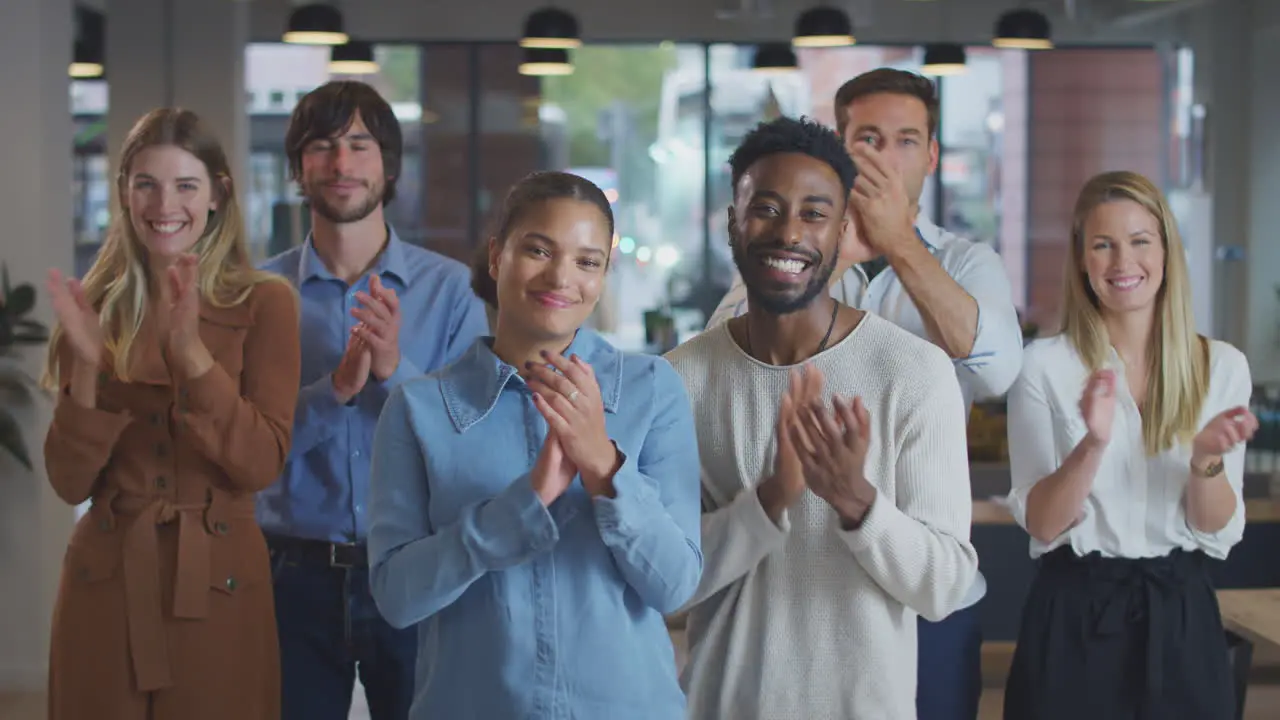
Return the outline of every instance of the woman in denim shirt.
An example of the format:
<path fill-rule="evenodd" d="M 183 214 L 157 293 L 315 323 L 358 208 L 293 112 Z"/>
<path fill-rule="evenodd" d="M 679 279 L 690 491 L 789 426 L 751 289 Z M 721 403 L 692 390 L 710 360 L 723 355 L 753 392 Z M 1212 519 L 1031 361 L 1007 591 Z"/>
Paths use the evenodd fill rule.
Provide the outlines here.
<path fill-rule="evenodd" d="M 530 175 L 510 190 L 498 234 L 490 240 L 488 268 L 498 304 L 494 337 L 480 339 L 454 365 L 401 386 L 387 401 L 374 438 L 369 543 L 372 594 L 387 621 L 398 628 L 421 624 L 412 718 L 679 720 L 686 711 L 663 614 L 673 612 L 692 596 L 701 576 L 699 460 L 691 408 L 681 380 L 663 358 L 624 354 L 583 324 L 596 306 L 604 284 L 614 229 L 609 201 L 590 181 L 563 172 Z"/>

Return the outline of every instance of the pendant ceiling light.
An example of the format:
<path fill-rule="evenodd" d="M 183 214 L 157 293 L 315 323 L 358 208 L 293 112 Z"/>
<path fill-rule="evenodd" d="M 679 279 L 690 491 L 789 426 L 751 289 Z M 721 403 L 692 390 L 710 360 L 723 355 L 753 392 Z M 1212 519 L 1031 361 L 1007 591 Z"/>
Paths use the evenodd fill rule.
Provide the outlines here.
<path fill-rule="evenodd" d="M 91 79 L 102 78 L 105 73 L 105 19 L 102 13 L 82 8 L 77 8 L 78 27 L 73 47 L 73 58 L 69 68 L 69 76 L 78 79 Z"/>
<path fill-rule="evenodd" d="M 796 22 L 794 37 L 792 43 L 794 47 L 811 48 L 848 46 L 855 43 L 852 24 L 848 16 L 843 10 L 828 6 L 819 6 L 802 12 Z"/>
<path fill-rule="evenodd" d="M 518 69 L 520 74 L 530 76 L 563 76 L 572 74 L 573 70 L 568 51 L 563 49 L 541 48 L 525 48 L 523 59 Z"/>
<path fill-rule="evenodd" d="M 1008 11 L 1001 15 L 996 25 L 996 33 L 992 43 L 995 47 L 1005 49 L 1043 50 L 1054 47 L 1050 38 L 1050 22 L 1044 14 L 1032 9 L 1021 8 Z"/>
<path fill-rule="evenodd" d="M 349 36 L 344 32 L 342 14 L 334 7 L 327 4 L 309 4 L 298 7 L 291 13 L 286 30 L 282 38 L 285 43 L 313 45 L 341 45 L 349 41 Z"/>
<path fill-rule="evenodd" d="M 923 74 L 933 76 L 956 75 L 966 71 L 966 51 L 962 45 L 954 43 L 934 43 L 926 46 L 921 70 Z"/>
<path fill-rule="evenodd" d="M 361 75 L 374 74 L 379 71 L 379 66 L 375 60 L 372 43 L 354 40 L 341 45 L 333 46 L 330 52 L 330 60 L 328 69 L 331 74 L 348 75 Z"/>
<path fill-rule="evenodd" d="M 766 74 L 781 74 L 798 70 L 797 57 L 790 45 L 783 43 L 771 43 L 758 46 L 755 51 L 753 61 L 752 70 L 757 73 Z"/>
<path fill-rule="evenodd" d="M 547 49 L 573 49 L 581 46 L 580 30 L 576 17 L 569 12 L 555 8 L 548 7 L 533 12 L 526 19 L 520 44 L 524 48 Z"/>

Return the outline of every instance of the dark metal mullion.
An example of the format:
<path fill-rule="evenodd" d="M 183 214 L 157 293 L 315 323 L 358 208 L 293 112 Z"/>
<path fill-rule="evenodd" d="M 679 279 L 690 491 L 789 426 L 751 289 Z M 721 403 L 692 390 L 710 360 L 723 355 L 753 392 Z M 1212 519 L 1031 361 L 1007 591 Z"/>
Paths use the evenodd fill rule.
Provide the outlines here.
<path fill-rule="evenodd" d="M 945 119 L 942 109 L 942 102 L 945 78 L 939 76 L 936 81 L 936 97 L 938 105 L 938 122 L 936 130 L 936 137 L 939 149 L 939 157 L 938 166 L 931 180 L 934 191 L 932 214 L 935 224 L 944 228 L 944 199 L 942 173 L 943 175 L 943 160 L 945 149 L 942 139 L 944 134 L 942 130 Z"/>
<path fill-rule="evenodd" d="M 711 96 L 712 90 L 710 43 L 704 43 L 704 90 L 702 99 L 703 119 L 703 159 L 704 163 L 703 184 L 703 198 L 704 208 L 702 233 L 704 238 L 702 275 L 703 287 L 708 288 L 712 286 L 712 274 L 711 225 L 710 221 L 713 203 L 711 177 L 712 143 L 712 125 L 713 121 Z"/>
<path fill-rule="evenodd" d="M 479 205 L 481 194 L 481 179 L 480 144 L 482 101 L 481 62 L 480 44 L 468 43 L 468 85 L 469 102 L 468 133 L 468 236 L 469 250 L 473 251 L 476 244 L 480 242 L 481 224 L 482 220 Z"/>

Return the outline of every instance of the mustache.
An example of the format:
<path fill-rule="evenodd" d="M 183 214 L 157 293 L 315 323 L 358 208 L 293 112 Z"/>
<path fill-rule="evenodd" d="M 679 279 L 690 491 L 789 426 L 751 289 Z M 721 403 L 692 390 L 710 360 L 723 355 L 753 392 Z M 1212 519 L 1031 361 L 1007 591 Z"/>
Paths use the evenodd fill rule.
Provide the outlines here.
<path fill-rule="evenodd" d="M 800 256 L 813 265 L 820 265 L 823 258 L 822 254 L 796 244 L 788 243 L 779 238 L 757 241 L 747 245 L 746 252 L 751 255 L 758 255 L 773 251 L 781 251 Z"/>

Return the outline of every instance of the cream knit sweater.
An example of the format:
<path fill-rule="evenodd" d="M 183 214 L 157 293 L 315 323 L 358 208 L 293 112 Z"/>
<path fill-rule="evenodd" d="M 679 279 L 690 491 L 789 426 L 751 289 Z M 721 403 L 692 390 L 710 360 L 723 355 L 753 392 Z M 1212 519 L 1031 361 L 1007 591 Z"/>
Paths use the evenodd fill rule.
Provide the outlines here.
<path fill-rule="evenodd" d="M 917 668 L 916 614 L 940 620 L 961 603 L 977 571 L 977 555 L 969 540 L 971 504 L 963 401 L 952 363 L 940 349 L 869 312 L 850 336 L 810 360 L 826 376 L 825 392 L 863 398 L 873 424 L 865 475 L 879 493 L 860 530 L 843 532 L 832 509 L 808 492 L 775 525 L 760 506 L 754 487 L 773 467 L 776 418 L 790 368 L 761 364 L 741 350 L 721 323 L 666 355 L 684 381 L 693 403 L 702 463 L 704 575 L 687 617 L 690 658 L 680 681 L 688 694 L 690 720 L 914 720 Z"/>

